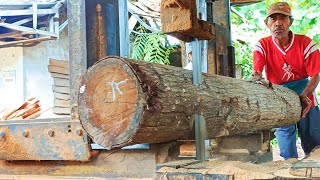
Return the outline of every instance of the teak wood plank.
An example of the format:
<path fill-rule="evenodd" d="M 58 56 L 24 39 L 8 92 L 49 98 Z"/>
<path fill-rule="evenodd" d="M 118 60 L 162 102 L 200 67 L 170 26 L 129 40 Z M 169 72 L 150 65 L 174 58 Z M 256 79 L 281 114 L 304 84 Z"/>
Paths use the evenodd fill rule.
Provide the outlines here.
<path fill-rule="evenodd" d="M 57 107 L 64 107 L 69 108 L 70 106 L 70 100 L 64 100 L 58 99 L 54 99 L 54 106 Z"/>
<path fill-rule="evenodd" d="M 54 78 L 69 79 L 69 75 L 65 74 L 53 73 L 51 73 L 51 76 Z"/>
<path fill-rule="evenodd" d="M 70 81 L 67 79 L 53 78 L 54 82 L 55 87 L 56 86 L 65 87 L 70 87 Z"/>
<path fill-rule="evenodd" d="M 70 100 L 70 95 L 68 94 L 66 94 L 54 92 L 54 98 L 57 99 L 66 100 Z"/>
<path fill-rule="evenodd" d="M 63 115 L 69 115 L 71 111 L 70 112 L 70 108 L 58 107 L 53 107 L 52 110 L 54 114 Z"/>
<path fill-rule="evenodd" d="M 62 74 L 69 75 L 69 69 L 64 67 L 55 66 L 51 65 L 48 65 L 48 71 L 51 73 L 57 73 Z"/>
<path fill-rule="evenodd" d="M 45 109 L 39 109 L 41 110 L 36 112 L 32 114 L 31 114 L 23 119 L 33 119 L 38 117 L 44 112 L 50 109 L 51 108 L 47 108 Z"/>
<path fill-rule="evenodd" d="M 53 92 L 65 94 L 68 94 L 69 96 L 70 92 L 70 87 L 66 87 L 54 86 L 55 85 L 52 86 Z"/>
<path fill-rule="evenodd" d="M 33 103 L 31 104 L 36 103 L 34 102 L 38 100 L 34 98 L 30 98 L 27 100 L 21 105 L 17 108 L 12 108 L 8 109 L 6 113 L 3 114 L 2 119 L 6 120 L 15 117 L 16 113 L 17 113 L 16 111 L 26 108 L 30 103 Z"/>
<path fill-rule="evenodd" d="M 49 58 L 49 65 L 60 67 L 66 68 L 69 69 L 69 62 L 67 61 L 59 60 L 51 58 Z"/>

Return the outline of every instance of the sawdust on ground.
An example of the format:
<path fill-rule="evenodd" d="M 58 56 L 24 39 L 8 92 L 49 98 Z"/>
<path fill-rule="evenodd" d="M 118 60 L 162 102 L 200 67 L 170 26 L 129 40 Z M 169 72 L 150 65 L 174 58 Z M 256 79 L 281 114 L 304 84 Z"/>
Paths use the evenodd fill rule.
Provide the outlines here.
<path fill-rule="evenodd" d="M 201 163 L 192 165 L 182 168 L 177 169 L 168 167 L 161 168 L 158 172 L 177 172 L 181 173 L 186 172 L 191 172 L 205 174 L 221 174 L 233 176 L 235 180 L 239 180 L 262 179 L 272 179 L 278 177 L 290 178 L 295 177 L 289 174 L 289 169 L 292 165 L 294 163 L 298 161 L 297 159 L 290 159 L 286 161 L 276 161 L 265 163 L 260 164 L 246 163 L 238 161 L 221 161 L 217 160 L 209 161 L 211 160 Z"/>

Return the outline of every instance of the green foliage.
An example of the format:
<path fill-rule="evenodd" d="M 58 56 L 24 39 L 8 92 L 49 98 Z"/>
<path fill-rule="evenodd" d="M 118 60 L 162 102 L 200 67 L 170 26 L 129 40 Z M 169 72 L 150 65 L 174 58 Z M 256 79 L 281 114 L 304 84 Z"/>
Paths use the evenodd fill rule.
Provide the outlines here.
<path fill-rule="evenodd" d="M 170 64 L 169 60 L 169 56 L 172 49 L 173 51 L 173 46 L 169 46 L 167 47 L 163 45 L 163 41 L 164 43 L 166 39 L 166 36 L 165 35 L 161 33 L 156 33 L 158 34 L 155 34 L 147 36 L 147 43 L 145 49 L 145 55 L 144 60 L 146 61 L 164 64 Z"/>
<path fill-rule="evenodd" d="M 236 40 L 232 42 L 235 49 L 236 62 L 235 62 L 237 66 L 240 66 L 243 72 L 244 79 L 245 78 L 247 78 L 251 76 L 252 72 L 252 55 L 251 55 L 253 52 L 248 43 L 244 43 L 244 44 Z"/>
<path fill-rule="evenodd" d="M 275 138 L 270 141 L 270 145 L 274 148 L 278 147 L 278 143 L 276 138 Z"/>
<path fill-rule="evenodd" d="M 145 55 L 145 47 L 147 43 L 148 39 L 146 35 L 142 35 L 142 34 L 134 37 L 134 41 L 132 47 L 133 47 L 131 53 L 131 58 L 139 60 L 139 59 L 143 59 L 143 58 Z M 146 33 L 145 28 L 142 27 L 144 26 L 139 26 L 137 29 L 139 33 Z"/>
<path fill-rule="evenodd" d="M 169 56 L 171 52 L 174 48 L 175 47 L 171 45 L 167 45 L 166 40 L 167 36 L 161 33 L 148 33 L 146 29 L 141 25 L 137 28 L 137 31 L 141 34 L 135 35 L 133 44 L 132 45 L 131 58 L 138 60 L 142 60 L 150 62 L 158 63 L 163 64 L 170 64 L 169 60 Z"/>
<path fill-rule="evenodd" d="M 236 65 L 241 67 L 243 74 L 244 79 L 248 78 L 252 73 L 252 62 L 253 50 L 254 44 L 268 32 L 265 26 L 263 17 L 266 15 L 265 8 L 265 2 L 261 3 L 257 3 L 252 5 L 239 7 L 234 7 L 234 13 L 231 14 L 232 16 L 231 20 L 232 24 L 231 30 L 232 28 L 233 45 L 235 48 L 235 57 Z"/>

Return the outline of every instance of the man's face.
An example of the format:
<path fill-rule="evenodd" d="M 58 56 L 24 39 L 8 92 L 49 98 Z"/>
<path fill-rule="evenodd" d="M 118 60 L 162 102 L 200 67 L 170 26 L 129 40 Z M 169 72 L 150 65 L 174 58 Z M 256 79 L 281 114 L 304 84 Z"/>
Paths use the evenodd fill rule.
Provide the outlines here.
<path fill-rule="evenodd" d="M 265 21 L 265 22 L 267 26 L 270 31 L 270 32 L 275 38 L 279 38 L 279 39 L 284 37 L 288 37 L 289 29 L 292 23 L 289 16 L 281 14 L 271 14 Z"/>

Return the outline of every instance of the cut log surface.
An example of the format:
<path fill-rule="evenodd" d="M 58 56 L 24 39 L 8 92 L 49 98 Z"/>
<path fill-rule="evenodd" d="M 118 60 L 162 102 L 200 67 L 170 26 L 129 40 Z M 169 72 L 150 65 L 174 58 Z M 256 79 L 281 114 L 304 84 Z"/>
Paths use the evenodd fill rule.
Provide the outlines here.
<path fill-rule="evenodd" d="M 107 57 L 94 65 L 83 75 L 79 92 L 79 113 L 80 119 L 85 129 L 95 142 L 109 149 L 137 143 L 159 143 L 182 139 L 192 139 L 194 122 L 193 114 L 198 113 L 204 115 L 209 138 L 232 135 L 274 128 L 297 122 L 300 118 L 301 108 L 299 98 L 296 93 L 283 87 L 274 85 L 273 88 L 267 88 L 262 85 L 222 76 L 203 74 L 203 83 L 199 85 L 192 85 L 192 71 L 170 66 L 130 60 L 117 57 Z"/>

